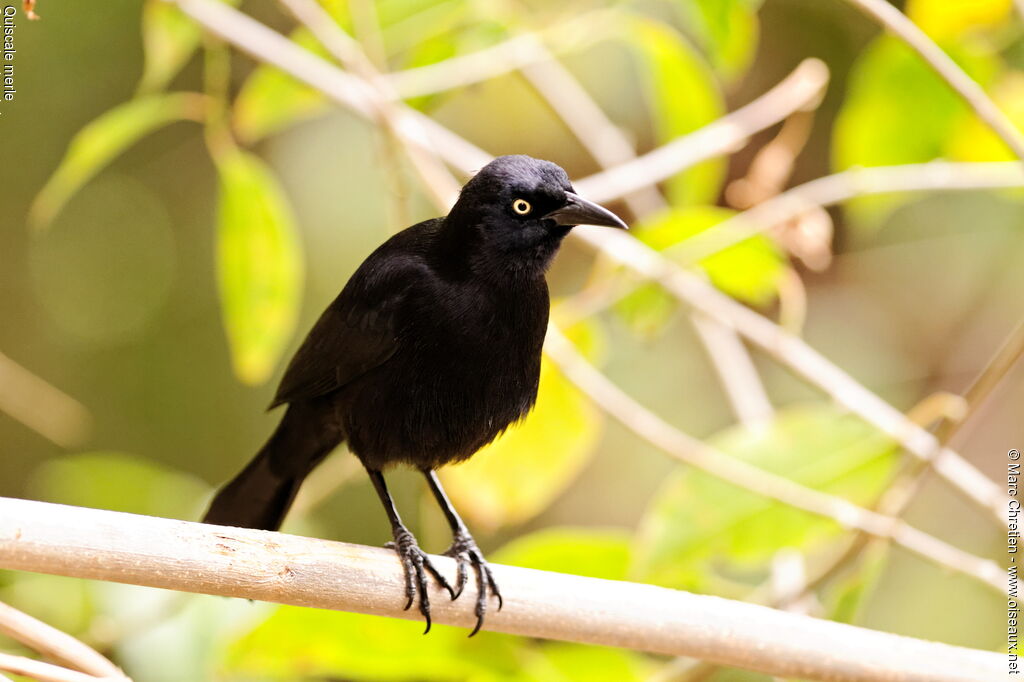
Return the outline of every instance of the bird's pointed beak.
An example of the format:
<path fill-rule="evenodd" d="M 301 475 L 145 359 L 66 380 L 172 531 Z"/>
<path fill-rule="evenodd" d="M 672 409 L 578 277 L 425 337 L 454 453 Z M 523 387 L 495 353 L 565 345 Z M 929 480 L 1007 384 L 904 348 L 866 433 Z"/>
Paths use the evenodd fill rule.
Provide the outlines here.
<path fill-rule="evenodd" d="M 553 220 L 556 224 L 566 226 L 589 225 L 614 227 L 622 229 L 628 229 L 627 224 L 612 212 L 597 204 L 589 201 L 571 192 L 566 192 L 567 204 L 543 216 L 547 219 Z"/>

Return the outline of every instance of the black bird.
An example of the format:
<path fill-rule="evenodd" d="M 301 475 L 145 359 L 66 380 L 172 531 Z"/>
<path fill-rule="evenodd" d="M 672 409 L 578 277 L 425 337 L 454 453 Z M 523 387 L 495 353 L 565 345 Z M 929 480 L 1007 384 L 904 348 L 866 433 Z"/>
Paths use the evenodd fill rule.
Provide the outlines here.
<path fill-rule="evenodd" d="M 500 591 L 478 547 L 442 489 L 433 470 L 445 464 L 465 460 L 530 411 L 537 396 L 542 347 L 549 314 L 549 297 L 544 272 L 573 225 L 627 226 L 613 213 L 576 195 L 564 170 L 553 163 L 519 155 L 498 157 L 483 168 L 464 187 L 447 217 L 423 221 L 393 236 L 366 259 L 317 322 L 287 368 L 271 407 L 288 404 L 280 425 L 251 462 L 216 495 L 204 519 L 208 523 L 277 530 L 306 475 L 343 440 L 365 466 L 392 525 L 393 547 L 404 565 L 408 610 L 416 598 L 430 630 L 427 572 L 456 599 L 467 582 L 467 566 L 473 566 L 478 590 L 474 635 L 482 625 L 489 589 L 502 605 Z M 454 540 L 445 554 L 458 562 L 454 588 L 435 568 L 401 520 L 387 490 L 381 470 L 396 463 L 412 465 L 423 473 L 451 528 Z"/>

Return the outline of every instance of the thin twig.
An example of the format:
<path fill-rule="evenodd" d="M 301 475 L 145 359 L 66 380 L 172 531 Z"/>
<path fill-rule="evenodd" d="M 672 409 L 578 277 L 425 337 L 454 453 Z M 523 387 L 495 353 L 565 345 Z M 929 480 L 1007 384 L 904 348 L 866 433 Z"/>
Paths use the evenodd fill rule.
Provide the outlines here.
<path fill-rule="evenodd" d="M 851 169 L 812 180 L 792 188 L 689 238 L 668 250 L 676 261 L 694 263 L 775 226 L 797 218 L 809 211 L 864 196 L 921 191 L 963 191 L 1019 188 L 1024 186 L 1024 169 L 1019 162 L 992 162 L 974 163 L 931 161 L 926 163 Z"/>
<path fill-rule="evenodd" d="M 121 670 L 104 656 L 79 640 L 8 605 L 0 602 L 0 632 L 29 647 L 49 658 L 70 668 L 101 678 L 114 678 L 130 682 Z"/>
<path fill-rule="evenodd" d="M 123 682 L 124 677 L 110 678 L 101 678 L 29 658 L 4 653 L 0 652 L 0 670 L 5 671 L 44 682 Z"/>
<path fill-rule="evenodd" d="M 604 580 L 498 565 L 491 566 L 505 598 L 502 610 L 488 611 L 485 629 L 531 637 L 616 646 L 655 653 L 688 656 L 774 675 L 837 682 L 959 682 L 995 679 L 1005 668 L 1005 656 L 909 638 L 729 600 L 629 582 Z M 22 570 L 404 618 L 417 618 L 415 611 L 404 611 L 403 566 L 393 551 L 264 531 L 217 526 L 0 497 L 0 568 Z M 435 584 L 431 588 L 433 621 L 467 627 L 475 621 L 472 585 L 460 599 L 451 602 Z M 454 562 L 448 557 L 430 557 L 442 572 L 454 576 Z"/>
<path fill-rule="evenodd" d="M 1004 574 L 995 562 L 975 556 L 910 526 L 903 521 L 878 514 L 841 498 L 806 487 L 732 457 L 684 433 L 648 410 L 620 389 L 586 360 L 552 324 L 548 330 L 545 349 L 564 374 L 608 414 L 641 437 L 678 459 L 732 484 L 814 514 L 831 518 L 845 527 L 858 529 L 873 536 L 886 538 L 939 565 L 968 575 L 1004 594 L 1007 588 Z"/>
<path fill-rule="evenodd" d="M 730 404 L 740 423 L 749 426 L 763 424 L 774 415 L 774 408 L 750 354 L 735 330 L 698 311 L 694 311 L 689 314 L 694 328 L 721 380 Z"/>
<path fill-rule="evenodd" d="M 633 161 L 574 182 L 574 186 L 583 194 L 596 201 L 610 201 L 640 188 L 666 179 L 684 169 L 712 157 L 735 151 L 752 135 L 781 121 L 794 112 L 815 105 L 828 82 L 828 69 L 822 61 L 813 58 L 804 60 L 790 75 L 759 98 L 696 131 L 638 157 Z"/>
<path fill-rule="evenodd" d="M 68 448 L 78 446 L 86 439 L 91 428 L 91 418 L 87 409 L 76 400 L 21 366 L 0 352 L 0 411 L 5 412 L 15 419 L 60 447 Z"/>
<path fill-rule="evenodd" d="M 550 43 L 551 49 L 560 53 L 583 48 L 602 39 L 616 20 L 618 12 L 606 9 L 590 11 L 568 20 L 551 26 L 537 33 L 527 33 L 469 54 L 455 56 L 434 64 L 390 73 L 384 76 L 402 99 L 444 92 L 491 79 L 523 68 L 533 63 L 546 60 L 550 53 L 547 48 L 539 49 Z"/>
<path fill-rule="evenodd" d="M 990 129 L 998 135 L 1019 159 L 1024 160 L 1024 137 L 1011 121 L 996 105 L 979 84 L 975 81 L 926 34 L 900 11 L 886 0 L 845 0 L 872 18 L 918 53 L 933 70 L 956 92 Z"/>

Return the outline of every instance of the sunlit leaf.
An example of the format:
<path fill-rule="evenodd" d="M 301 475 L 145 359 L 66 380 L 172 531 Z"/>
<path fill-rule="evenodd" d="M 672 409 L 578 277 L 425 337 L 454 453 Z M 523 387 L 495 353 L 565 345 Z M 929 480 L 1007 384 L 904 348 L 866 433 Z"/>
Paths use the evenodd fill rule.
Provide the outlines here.
<path fill-rule="evenodd" d="M 943 42 L 953 39 L 965 33 L 978 31 L 1001 23 L 1007 20 L 1012 10 L 1014 0 L 907 0 L 906 13 L 917 25 L 934 39 Z"/>
<path fill-rule="evenodd" d="M 282 190 L 269 170 L 255 156 L 236 150 L 217 154 L 215 159 L 220 177 L 220 188 L 217 251 L 217 266 L 222 312 L 235 373 L 244 383 L 257 384 L 267 379 L 293 331 L 301 298 L 303 263 L 299 238 L 291 211 Z"/>
<path fill-rule="evenodd" d="M 622 23 L 629 45 L 639 57 L 638 71 L 650 104 L 659 141 L 665 142 L 695 130 L 709 123 L 724 113 L 724 101 L 709 67 L 681 34 L 666 24 L 646 18 L 632 17 Z M 713 202 L 719 193 L 725 170 L 725 160 L 717 159 L 701 163 L 666 182 L 670 197 L 674 202 L 682 204 Z"/>
<path fill-rule="evenodd" d="M 559 642 L 552 642 L 536 648 L 525 660 L 524 671 L 528 679 L 549 682 L 575 682 L 583 680 L 590 682 L 645 682 L 650 679 L 657 666 L 650 658 L 626 650 Z"/>
<path fill-rule="evenodd" d="M 600 414 L 576 388 L 545 360 L 542 367 L 539 395 L 535 409 L 525 420 L 511 427 L 493 443 L 485 447 L 465 463 L 445 468 L 441 472 L 446 488 L 458 508 L 478 526 L 491 528 L 525 521 L 543 510 L 576 476 L 589 459 L 600 430 Z"/>
<path fill-rule="evenodd" d="M 967 107 L 944 81 L 939 78 L 915 52 L 894 38 L 883 36 L 872 43 L 860 56 L 851 71 L 846 97 L 833 130 L 833 163 L 838 170 L 859 166 L 875 166 L 924 162 L 944 156 L 955 125 L 966 115 Z M 984 85 L 990 81 L 997 67 L 991 55 L 958 49 L 949 52 L 969 74 Z M 861 198 L 847 204 L 854 217 L 868 224 L 876 223 L 879 216 L 904 199 L 893 196 Z"/>
<path fill-rule="evenodd" d="M 199 26 L 180 11 L 174 4 L 161 0 L 147 0 L 143 8 L 142 19 L 142 34 L 144 53 L 144 69 L 139 85 L 139 92 L 150 92 L 161 89 L 174 77 L 195 51 L 199 44 L 201 33 Z"/>
<path fill-rule="evenodd" d="M 732 296 L 755 305 L 763 305 L 773 301 L 786 268 L 786 259 L 780 248 L 766 236 L 756 235 L 701 260 L 699 264 L 716 286 Z M 637 232 L 638 237 L 659 251 L 684 243 L 687 238 L 697 234 L 735 215 L 733 210 L 712 206 L 694 206 L 670 211 L 642 226 Z"/>
<path fill-rule="evenodd" d="M 284 680 L 333 678 L 385 680 L 501 680 L 513 678 L 518 667 L 516 649 L 523 641 L 517 638 L 482 632 L 471 640 L 466 639 L 466 630 L 434 624 L 428 637 L 423 637 L 423 623 L 348 613 L 293 607 L 281 607 L 265 622 L 235 644 L 227 659 L 226 667 L 230 672 L 257 675 L 262 679 Z"/>
<path fill-rule="evenodd" d="M 74 193 L 121 152 L 147 134 L 170 123 L 181 120 L 200 120 L 204 106 L 202 96 L 190 92 L 145 96 L 129 101 L 110 110 L 85 126 L 74 136 L 60 165 L 37 196 L 30 210 L 29 221 L 36 229 L 46 227 Z"/>
<path fill-rule="evenodd" d="M 209 491 L 208 486 L 195 477 L 157 464 L 153 461 L 122 453 L 96 452 L 62 457 L 45 461 L 35 473 L 30 483 L 33 497 L 55 503 L 172 518 L 193 518 Z"/>
<path fill-rule="evenodd" d="M 542 530 L 514 539 L 489 557 L 494 562 L 541 570 L 552 571 L 612 580 L 625 580 L 630 562 L 631 535 L 625 531 L 587 528 L 551 528 Z"/>
<path fill-rule="evenodd" d="M 650 505 L 643 520 L 637 546 L 637 568 L 646 579 L 662 584 L 712 590 L 717 579 L 736 580 L 752 576 L 760 578 L 772 556 L 783 547 L 807 550 L 834 537 L 842 530 L 836 522 L 783 504 L 692 469 L 682 468 L 667 481 Z M 810 405 L 781 411 L 769 426 L 732 427 L 709 439 L 709 443 L 728 454 L 812 488 L 865 504 L 872 502 L 883 489 L 895 460 L 893 443 L 868 424 L 829 405 Z"/>

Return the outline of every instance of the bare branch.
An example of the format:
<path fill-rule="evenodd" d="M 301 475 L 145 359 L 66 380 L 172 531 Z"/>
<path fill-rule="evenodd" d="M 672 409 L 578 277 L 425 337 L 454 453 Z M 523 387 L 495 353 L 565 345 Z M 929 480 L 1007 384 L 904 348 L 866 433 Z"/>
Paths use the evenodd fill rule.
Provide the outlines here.
<path fill-rule="evenodd" d="M 1024 137 L 1011 121 L 996 105 L 979 84 L 975 81 L 926 34 L 895 7 L 885 0 L 846 0 L 876 21 L 919 54 L 925 61 L 975 112 L 990 129 L 998 135 L 1019 159 L 1024 160 Z"/>
<path fill-rule="evenodd" d="M 759 98 L 700 129 L 643 155 L 633 161 L 574 182 L 574 186 L 583 194 L 596 201 L 607 201 L 618 198 L 645 186 L 662 181 L 684 169 L 712 157 L 732 152 L 744 144 L 751 135 L 780 122 L 794 112 L 816 104 L 828 82 L 828 69 L 819 59 L 806 59 L 780 83 Z"/>
<path fill-rule="evenodd" d="M 0 352 L 0 410 L 57 445 L 63 447 L 73 447 L 83 443 L 91 428 L 91 418 L 88 411 L 82 404 L 18 364 Z"/>
<path fill-rule="evenodd" d="M 101 678 L 32 659 L 0 652 L 0 670 L 35 679 L 44 682 L 123 682 L 124 678 L 120 677 Z"/>
<path fill-rule="evenodd" d="M 806 182 L 762 202 L 750 209 L 734 216 L 670 248 L 673 259 L 694 263 L 756 234 L 798 217 L 814 209 L 839 203 L 857 197 L 873 195 L 921 191 L 965 191 L 1024 187 L 1024 169 L 1019 162 L 964 163 L 940 161 L 932 161 L 927 163 L 852 169 Z"/>
<path fill-rule="evenodd" d="M 1005 594 L 1008 586 L 1002 571 L 992 560 L 982 559 L 912 527 L 900 520 L 876 513 L 841 498 L 806 487 L 732 457 L 673 427 L 634 400 L 591 365 L 553 325 L 549 327 L 545 347 L 548 354 L 558 365 L 564 374 L 610 415 L 636 434 L 683 462 L 740 487 L 814 514 L 833 519 L 845 527 L 855 528 L 876 537 L 887 538 L 909 550 L 940 565 L 968 575 Z"/>
<path fill-rule="evenodd" d="M 385 76 L 394 90 L 404 98 L 427 95 L 467 86 L 509 73 L 548 59 L 550 54 L 544 43 L 551 42 L 552 48 L 560 52 L 583 48 L 603 38 L 614 23 L 617 13 L 613 10 L 595 10 L 549 27 L 537 34 L 524 34 L 487 48 L 469 54 L 452 57 L 438 63 L 390 73 Z M 549 34 L 557 39 L 548 41 Z"/>
<path fill-rule="evenodd" d="M 693 311 L 690 315 L 694 328 L 721 380 L 733 411 L 741 423 L 748 425 L 763 423 L 772 417 L 774 409 L 752 358 L 735 330 L 697 311 Z"/>
<path fill-rule="evenodd" d="M 774 675 L 840 682 L 958 682 L 990 680 L 1003 673 L 1005 656 L 908 638 L 728 600 L 633 583 L 602 580 L 520 568 L 491 565 L 505 595 L 504 609 L 488 614 L 486 629 L 526 636 L 616 646 L 669 655 L 684 655 Z M 231 528 L 0 497 L 0 568 L 30 571 L 412 619 L 417 614 L 404 610 L 403 567 L 392 551 L 257 530 Z M 472 593 L 452 602 L 435 586 L 434 621 L 468 628 L 475 620 Z M 454 563 L 447 557 L 430 557 L 442 571 L 454 575 Z M 92 677 L 74 682 L 96 682 Z"/>
<path fill-rule="evenodd" d="M 81 641 L 6 604 L 0 602 L 0 632 L 46 656 L 68 667 L 96 677 L 130 682 L 121 670 L 105 657 Z"/>

